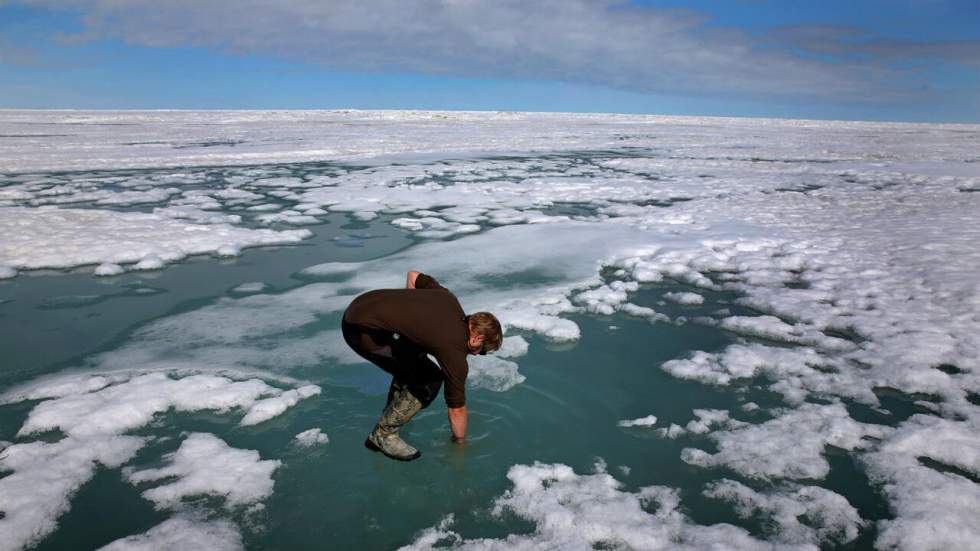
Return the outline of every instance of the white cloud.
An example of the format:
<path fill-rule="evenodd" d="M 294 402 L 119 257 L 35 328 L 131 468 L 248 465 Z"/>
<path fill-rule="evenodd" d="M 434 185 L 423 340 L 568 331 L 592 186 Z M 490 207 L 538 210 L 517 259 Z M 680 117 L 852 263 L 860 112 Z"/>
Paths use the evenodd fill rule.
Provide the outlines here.
<path fill-rule="evenodd" d="M 897 74 L 869 63 L 846 62 L 832 63 L 803 58 L 741 31 L 706 25 L 707 18 L 691 11 L 631 6 L 615 0 L 481 1 L 427 0 L 415 2 L 372 0 L 357 2 L 321 2 L 305 0 L 274 2 L 211 2 L 135 0 L 123 3 L 110 0 L 40 0 L 31 3 L 54 8 L 72 7 L 83 12 L 84 31 L 71 38 L 82 40 L 115 37 L 132 44 L 154 47 L 200 46 L 238 54 L 260 54 L 361 72 L 379 70 L 588 83 L 641 92 L 752 96 L 795 95 L 863 99 L 871 88 L 894 95 L 898 87 L 875 86 L 873 81 L 892 78 Z"/>

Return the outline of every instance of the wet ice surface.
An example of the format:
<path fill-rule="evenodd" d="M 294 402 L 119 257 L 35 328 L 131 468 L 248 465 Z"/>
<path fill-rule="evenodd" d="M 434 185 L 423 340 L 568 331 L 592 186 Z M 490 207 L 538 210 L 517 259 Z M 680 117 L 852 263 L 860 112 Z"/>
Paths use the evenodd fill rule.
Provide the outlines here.
<path fill-rule="evenodd" d="M 0 376 L 0 548 L 179 548 L 191 541 L 222 549 L 361 547 L 740 549 L 976 549 L 980 508 L 980 290 L 977 218 L 980 214 L 980 126 L 959 126 L 575 115 L 397 112 L 0 112 L 0 353 L 6 360 Z M 353 296 L 368 288 L 401 286 L 408 268 L 429 272 L 458 294 L 466 310 L 493 309 L 508 330 L 501 353 L 470 361 L 471 442 L 462 450 L 450 444 L 441 399 L 412 422 L 405 436 L 424 451 L 422 461 L 400 465 L 368 452 L 361 445 L 383 404 L 387 378 L 345 349 L 338 318 Z"/>

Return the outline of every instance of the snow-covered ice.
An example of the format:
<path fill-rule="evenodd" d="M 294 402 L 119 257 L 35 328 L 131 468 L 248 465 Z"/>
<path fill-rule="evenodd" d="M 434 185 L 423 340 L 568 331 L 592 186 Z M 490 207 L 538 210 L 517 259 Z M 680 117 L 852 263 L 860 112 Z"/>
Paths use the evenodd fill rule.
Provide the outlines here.
<path fill-rule="evenodd" d="M 98 264 L 96 275 L 116 275 L 121 264 L 131 264 L 135 270 L 157 269 L 192 255 L 217 253 L 225 247 L 233 246 L 237 249 L 253 246 L 294 243 L 310 236 L 309 231 L 299 230 L 276 231 L 265 229 L 246 229 L 223 224 L 193 224 L 156 214 L 88 209 L 0 207 L 0 233 L 4 238 L 0 243 L 0 265 L 9 270 L 16 269 L 65 268 Z"/>

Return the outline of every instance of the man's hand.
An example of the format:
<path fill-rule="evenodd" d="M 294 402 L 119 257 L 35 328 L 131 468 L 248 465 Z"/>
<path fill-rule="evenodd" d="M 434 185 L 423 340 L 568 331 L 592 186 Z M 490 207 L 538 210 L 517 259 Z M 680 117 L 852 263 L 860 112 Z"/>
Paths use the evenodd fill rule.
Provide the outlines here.
<path fill-rule="evenodd" d="M 468 413 L 465 405 L 458 408 L 448 408 L 448 416 L 451 429 L 453 436 L 452 438 L 454 443 L 461 444 L 464 442 L 467 425 Z"/>
<path fill-rule="evenodd" d="M 415 289 L 415 284 L 416 280 L 420 274 L 420 272 L 412 270 L 414 271 L 409 271 L 407 275 L 406 286 L 407 289 Z"/>

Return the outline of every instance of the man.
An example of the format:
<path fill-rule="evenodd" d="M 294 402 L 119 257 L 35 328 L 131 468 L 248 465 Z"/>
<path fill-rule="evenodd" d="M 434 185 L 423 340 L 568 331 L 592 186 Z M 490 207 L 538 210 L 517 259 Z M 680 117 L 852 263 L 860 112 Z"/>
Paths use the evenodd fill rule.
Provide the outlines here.
<path fill-rule="evenodd" d="M 397 460 L 409 461 L 419 458 L 421 453 L 398 436 L 399 429 L 435 399 L 444 380 L 446 384 L 445 396 L 453 442 L 463 444 L 467 425 L 467 411 L 465 403 L 465 383 L 468 371 L 467 354 L 485 354 L 499 349 L 502 339 L 501 325 L 491 313 L 481 312 L 467 316 L 455 296 L 430 276 L 411 270 L 407 276 L 406 289 L 385 289 L 369 291 L 357 297 L 345 311 L 342 323 L 343 336 L 348 345 L 361 356 L 393 375 L 387 403 L 380 419 L 365 442 L 365 446 Z M 429 353 L 437 359 L 438 366 L 428 358 Z"/>

